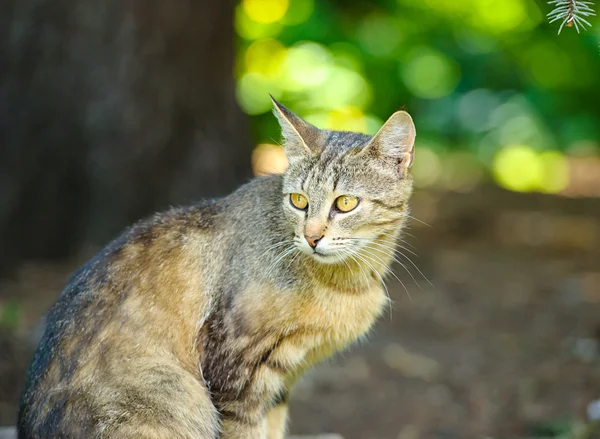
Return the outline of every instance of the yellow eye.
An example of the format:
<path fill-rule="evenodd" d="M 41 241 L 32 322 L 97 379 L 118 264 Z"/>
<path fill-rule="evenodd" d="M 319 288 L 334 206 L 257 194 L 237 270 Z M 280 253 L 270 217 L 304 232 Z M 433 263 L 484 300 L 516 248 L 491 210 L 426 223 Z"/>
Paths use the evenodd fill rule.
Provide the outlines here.
<path fill-rule="evenodd" d="M 306 197 L 300 194 L 296 193 L 292 193 L 291 195 L 290 193 L 290 201 L 293 206 L 298 209 L 302 210 L 306 209 L 308 205 L 308 201 Z"/>
<path fill-rule="evenodd" d="M 344 195 L 337 198 L 335 202 L 335 205 L 338 210 L 342 212 L 350 212 L 358 206 L 359 202 L 358 198 L 356 197 Z"/>

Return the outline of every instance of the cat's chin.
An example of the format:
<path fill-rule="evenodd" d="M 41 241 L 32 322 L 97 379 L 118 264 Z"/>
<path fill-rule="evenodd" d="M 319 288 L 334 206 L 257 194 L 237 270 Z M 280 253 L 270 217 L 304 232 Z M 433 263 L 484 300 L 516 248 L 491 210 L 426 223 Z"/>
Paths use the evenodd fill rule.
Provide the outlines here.
<path fill-rule="evenodd" d="M 334 251 L 330 248 L 317 248 L 316 251 L 307 245 L 309 244 L 302 245 L 302 244 L 297 247 L 300 251 L 314 260 L 319 263 L 324 264 L 330 265 L 341 264 L 346 260 L 347 256 L 343 253 Z"/>
<path fill-rule="evenodd" d="M 344 256 L 336 254 L 326 254 L 314 252 L 310 255 L 314 258 L 313 259 L 320 263 L 332 265 L 334 264 L 338 264 L 344 262 L 345 258 Z"/>

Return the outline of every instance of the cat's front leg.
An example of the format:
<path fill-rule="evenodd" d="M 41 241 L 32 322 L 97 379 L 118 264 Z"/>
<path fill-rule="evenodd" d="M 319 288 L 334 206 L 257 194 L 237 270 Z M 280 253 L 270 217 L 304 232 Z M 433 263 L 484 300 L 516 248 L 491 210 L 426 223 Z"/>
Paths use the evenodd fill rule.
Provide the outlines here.
<path fill-rule="evenodd" d="M 225 416 L 222 420 L 222 433 L 219 439 L 270 439 L 267 434 L 268 429 L 267 424 L 267 420 L 264 418 L 259 419 L 234 416 Z"/>
<path fill-rule="evenodd" d="M 286 436 L 287 428 L 288 406 L 287 402 L 282 402 L 271 409 L 267 414 L 267 439 L 284 439 Z"/>

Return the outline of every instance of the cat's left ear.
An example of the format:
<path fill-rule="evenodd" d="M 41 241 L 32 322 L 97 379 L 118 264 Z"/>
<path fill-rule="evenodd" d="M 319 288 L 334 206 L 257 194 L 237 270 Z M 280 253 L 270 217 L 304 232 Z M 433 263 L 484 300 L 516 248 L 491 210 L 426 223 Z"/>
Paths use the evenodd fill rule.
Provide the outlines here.
<path fill-rule="evenodd" d="M 368 154 L 374 157 L 388 159 L 394 159 L 398 166 L 397 170 L 403 175 L 407 169 L 411 167 L 414 160 L 414 146 L 416 134 L 416 128 L 410 115 L 404 111 L 398 111 L 391 116 L 374 136 L 368 145 L 363 148 L 359 155 Z"/>
<path fill-rule="evenodd" d="M 318 143 L 319 129 L 305 121 L 271 97 L 274 107 L 273 112 L 277 118 L 281 127 L 284 140 L 285 153 L 290 161 L 303 158 L 315 156 L 319 154 Z"/>

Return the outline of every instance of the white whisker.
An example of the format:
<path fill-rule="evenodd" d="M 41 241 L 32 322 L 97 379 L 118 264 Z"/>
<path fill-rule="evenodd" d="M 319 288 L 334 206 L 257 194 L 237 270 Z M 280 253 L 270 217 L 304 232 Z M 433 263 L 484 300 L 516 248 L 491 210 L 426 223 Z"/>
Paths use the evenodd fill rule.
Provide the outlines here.
<path fill-rule="evenodd" d="M 390 312 L 390 321 L 393 317 L 393 304 L 386 285 L 384 280 L 374 268 L 366 261 L 354 250 L 345 247 L 345 246 L 338 250 L 343 254 L 347 256 L 356 264 L 363 274 L 368 281 L 369 276 L 365 269 L 357 258 L 361 259 L 364 262 L 373 270 L 375 274 L 378 278 L 385 291 L 388 300 Z M 348 264 L 349 269 L 351 270 Z"/>
<path fill-rule="evenodd" d="M 388 289 L 383 278 L 379 273 L 364 256 L 359 254 L 358 252 L 354 251 L 353 253 L 353 257 L 355 257 L 364 262 L 373 272 L 379 279 L 384 288 L 389 301 L 391 302 L 391 297 L 389 293 Z M 410 298 L 410 293 L 409 296 Z"/>
<path fill-rule="evenodd" d="M 432 287 L 435 287 L 433 283 L 429 280 L 419 268 L 411 259 L 399 250 L 397 249 L 395 249 L 396 251 L 410 262 L 420 274 Z M 403 248 L 404 250 L 408 250 L 406 248 L 400 247 Z"/>
<path fill-rule="evenodd" d="M 297 250 L 294 244 L 295 243 L 291 243 L 289 248 L 284 249 L 281 255 L 280 255 L 276 258 L 274 262 L 271 263 L 265 271 L 265 272 L 268 276 L 270 276 L 272 271 L 276 268 L 280 261 L 284 259 L 290 254 Z"/>
<path fill-rule="evenodd" d="M 404 268 L 418 287 L 422 290 L 423 289 L 406 265 L 397 258 L 401 256 L 406 259 L 430 285 L 434 287 L 433 283 L 429 280 L 419 268 L 412 260 L 412 259 L 397 248 L 397 244 L 386 241 L 389 245 L 382 242 L 372 241 L 365 238 L 344 238 L 351 241 L 357 241 L 368 242 L 367 246 L 371 245 L 380 251 L 384 252 L 389 257 Z M 417 257 L 419 257 L 409 249 L 402 246 L 400 248 L 407 251 Z"/>
<path fill-rule="evenodd" d="M 301 253 L 295 246 L 293 249 L 297 253 L 291 258 L 289 262 L 286 266 L 285 271 L 288 271 L 292 266 L 294 262 L 298 257 Z"/>
<path fill-rule="evenodd" d="M 389 267 L 387 272 L 391 274 L 402 286 L 405 290 L 411 301 L 413 300 L 406 286 L 394 272 Z M 375 258 L 381 263 L 387 266 L 380 258 L 373 253 L 368 251 L 368 250 L 364 248 L 360 251 L 364 251 L 373 258 Z M 420 287 L 420 286 L 405 266 L 403 266 L 411 276 L 416 284 Z M 392 256 L 387 254 L 386 256 L 390 257 L 401 265 L 404 265 Z M 368 257 L 366 254 L 364 258 Z M 371 260 L 374 262 L 376 261 Z"/>
<path fill-rule="evenodd" d="M 411 215 L 407 214 L 406 216 L 424 225 L 430 227 L 434 227 L 429 224 Z"/>
<path fill-rule="evenodd" d="M 424 290 L 419 283 L 415 278 L 412 273 L 405 264 L 401 261 L 395 256 L 401 256 L 408 260 L 410 263 L 428 283 L 432 286 L 434 286 L 413 261 L 407 256 L 403 253 L 397 248 L 387 247 L 379 243 L 373 242 L 372 245 L 378 245 L 382 248 L 379 250 L 383 251 L 386 250 L 391 252 L 394 254 L 386 253 L 386 254 L 405 269 L 417 286 L 422 290 Z M 408 250 L 406 249 L 402 247 L 403 249 Z"/>

